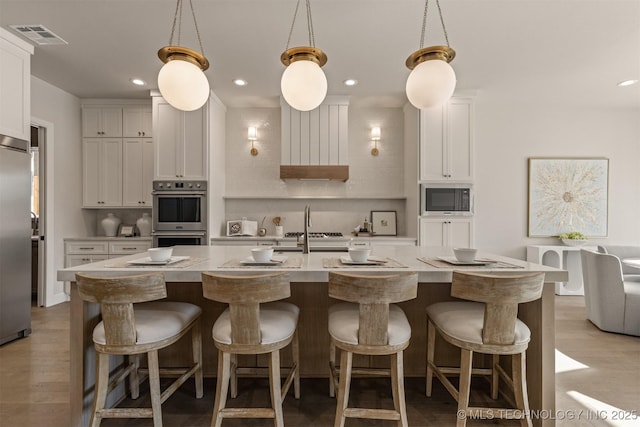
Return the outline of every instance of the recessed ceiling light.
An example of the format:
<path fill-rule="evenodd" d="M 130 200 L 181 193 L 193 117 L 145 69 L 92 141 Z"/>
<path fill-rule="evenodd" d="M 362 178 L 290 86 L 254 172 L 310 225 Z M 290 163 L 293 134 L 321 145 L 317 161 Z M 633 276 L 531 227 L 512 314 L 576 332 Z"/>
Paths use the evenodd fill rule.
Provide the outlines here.
<path fill-rule="evenodd" d="M 245 86 L 249 83 L 246 80 L 238 78 L 233 80 L 233 83 L 238 86 Z"/>
<path fill-rule="evenodd" d="M 617 84 L 617 86 L 622 87 L 629 86 L 638 83 L 638 80 L 636 79 L 632 79 L 628 80 L 622 81 Z"/>
<path fill-rule="evenodd" d="M 348 79 L 344 81 L 344 84 L 347 86 L 354 86 L 358 84 L 358 81 L 355 79 Z"/>
<path fill-rule="evenodd" d="M 135 85 L 142 86 L 144 86 L 146 83 L 141 79 L 137 78 L 133 78 L 129 80 Z"/>

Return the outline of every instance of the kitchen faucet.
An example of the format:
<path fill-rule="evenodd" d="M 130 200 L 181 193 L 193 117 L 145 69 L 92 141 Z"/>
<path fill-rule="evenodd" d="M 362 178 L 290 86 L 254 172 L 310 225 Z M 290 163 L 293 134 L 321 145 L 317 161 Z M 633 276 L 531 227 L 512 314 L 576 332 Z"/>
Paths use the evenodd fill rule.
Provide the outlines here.
<path fill-rule="evenodd" d="M 311 223 L 310 206 L 306 204 L 304 212 L 304 230 L 303 239 L 304 237 L 303 244 L 303 254 L 307 254 L 310 252 L 309 249 L 309 233 L 308 228 L 311 227 Z"/>

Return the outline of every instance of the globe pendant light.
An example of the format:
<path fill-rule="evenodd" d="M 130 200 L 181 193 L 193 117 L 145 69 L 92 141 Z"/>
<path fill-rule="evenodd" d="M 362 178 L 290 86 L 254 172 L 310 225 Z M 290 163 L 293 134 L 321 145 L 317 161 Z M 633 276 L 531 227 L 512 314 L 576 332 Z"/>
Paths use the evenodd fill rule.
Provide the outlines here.
<path fill-rule="evenodd" d="M 451 98 L 456 86 L 456 76 L 454 70 L 449 64 L 455 57 L 455 51 L 449 47 L 449 42 L 440 7 L 439 0 L 436 1 L 446 41 L 447 46 L 434 46 L 423 48 L 426 24 L 428 5 L 429 0 L 425 0 L 420 49 L 409 56 L 406 61 L 406 66 L 412 70 L 407 80 L 406 87 L 406 93 L 409 100 L 416 108 L 423 109 L 438 107 L 444 104 Z"/>
<path fill-rule="evenodd" d="M 306 0 L 307 20 L 310 46 L 305 46 L 289 48 L 290 41 L 294 26 L 300 2 L 297 1 L 286 50 L 281 55 L 281 62 L 287 67 L 283 73 L 281 80 L 281 92 L 286 102 L 295 109 L 302 111 L 309 111 L 315 109 L 323 102 L 327 92 L 327 79 L 321 68 L 327 61 L 327 56 L 322 50 L 315 48 L 313 28 L 310 5 L 310 0 Z"/>
<path fill-rule="evenodd" d="M 177 0 L 176 10 L 173 23 L 169 45 L 162 48 L 158 51 L 158 56 L 165 64 L 161 69 L 158 75 L 158 87 L 164 99 L 175 108 L 184 111 L 192 111 L 201 108 L 209 98 L 210 86 L 204 71 L 209 68 L 209 62 L 203 54 L 192 49 L 172 44 L 179 13 L 180 19 L 178 26 L 178 45 L 180 41 L 182 10 L 182 0 Z M 189 1 L 195 28 L 201 52 L 203 51 L 200 37 L 191 0 Z"/>

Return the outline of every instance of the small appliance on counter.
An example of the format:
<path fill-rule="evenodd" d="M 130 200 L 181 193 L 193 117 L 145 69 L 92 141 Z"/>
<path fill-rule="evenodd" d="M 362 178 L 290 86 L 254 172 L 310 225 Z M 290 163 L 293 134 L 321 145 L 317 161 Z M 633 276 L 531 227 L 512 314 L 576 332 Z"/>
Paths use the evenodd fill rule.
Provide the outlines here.
<path fill-rule="evenodd" d="M 251 221 L 244 218 L 240 220 L 227 221 L 227 236 L 256 236 L 258 233 L 258 225 L 257 221 Z"/>

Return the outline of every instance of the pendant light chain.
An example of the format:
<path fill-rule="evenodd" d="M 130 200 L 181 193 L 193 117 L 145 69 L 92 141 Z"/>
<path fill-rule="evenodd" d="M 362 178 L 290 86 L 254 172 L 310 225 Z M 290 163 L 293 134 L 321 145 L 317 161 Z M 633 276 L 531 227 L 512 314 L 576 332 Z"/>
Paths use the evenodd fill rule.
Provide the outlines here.
<path fill-rule="evenodd" d="M 176 29 L 176 23 L 178 24 L 177 43 L 178 47 L 180 44 L 181 35 L 182 17 L 182 0 L 178 0 L 176 6 L 171 32 L 169 43 L 169 45 L 173 45 L 174 34 Z M 204 56 L 204 51 L 199 30 L 197 23 L 195 14 L 194 9 L 192 4 L 192 0 L 189 0 L 189 4 L 191 9 L 195 29 L 200 49 L 200 53 Z"/>
<path fill-rule="evenodd" d="M 306 10 L 307 23 L 308 31 L 309 43 L 311 47 L 315 47 L 315 39 L 312 20 L 311 11 L 310 0 L 305 0 Z M 292 22 L 289 33 L 285 50 L 288 50 L 289 48 L 292 35 L 299 8 L 300 0 L 297 0 L 296 6 Z"/>
<path fill-rule="evenodd" d="M 425 0 L 425 5 L 423 17 L 422 29 L 420 43 L 420 49 L 424 48 L 424 40 L 426 31 L 427 13 L 429 0 Z M 450 47 L 449 42 L 448 36 L 444 22 L 439 1 L 440 0 L 436 0 L 436 4 L 438 9 L 440 19 L 444 34 L 447 47 Z"/>
<path fill-rule="evenodd" d="M 194 10 L 192 3 L 192 0 L 189 0 L 191 10 L 197 37 L 202 55 L 204 55 L 204 52 L 202 43 L 198 27 Z"/>
<path fill-rule="evenodd" d="M 306 0 L 307 14 L 307 19 L 309 38 L 309 42 L 311 47 L 315 47 L 315 39 L 312 20 L 311 9 L 310 0 Z"/>

